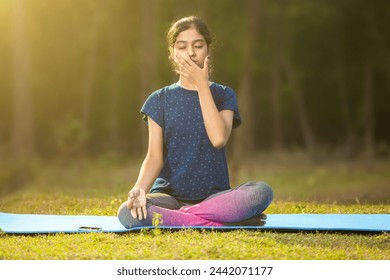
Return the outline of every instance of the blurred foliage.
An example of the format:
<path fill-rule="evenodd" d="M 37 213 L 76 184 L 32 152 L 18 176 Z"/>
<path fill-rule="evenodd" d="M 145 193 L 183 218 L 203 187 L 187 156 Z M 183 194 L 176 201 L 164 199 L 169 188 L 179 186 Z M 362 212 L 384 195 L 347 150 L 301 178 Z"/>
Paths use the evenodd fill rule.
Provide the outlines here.
<path fill-rule="evenodd" d="M 181 17 L 194 14 L 205 18 L 216 39 L 213 51 L 213 80 L 236 89 L 239 101 L 241 94 L 239 90 L 243 71 L 247 66 L 242 63 L 248 36 L 254 37 L 255 47 L 252 69 L 253 83 L 251 99 L 255 109 L 250 116 L 254 120 L 253 135 L 247 135 L 256 139 L 256 152 L 272 148 L 275 142 L 273 118 L 273 83 L 271 73 L 274 66 L 279 68 L 280 114 L 283 149 L 303 148 L 304 143 L 294 97 L 294 89 L 282 64 L 289 58 L 306 107 L 307 117 L 318 148 L 328 149 L 337 154 L 350 156 L 359 153 L 365 145 L 364 136 L 368 133 L 365 124 L 367 118 L 364 86 L 366 65 L 370 66 L 371 72 L 373 142 L 381 156 L 389 156 L 390 131 L 388 127 L 390 96 L 390 18 L 386 15 L 390 9 L 390 2 L 386 0 L 350 0 L 330 1 L 324 0 L 262 1 L 261 9 L 255 11 L 260 18 L 258 33 L 252 34 L 248 30 L 249 19 L 248 14 L 254 2 L 250 0 L 185 1 L 181 0 L 84 0 L 80 1 L 18 0 L 1 0 L 0 8 L 0 158 L 12 156 L 10 145 L 15 122 L 13 122 L 14 82 L 18 73 L 14 71 L 15 32 L 14 25 L 19 19 L 14 14 L 15 2 L 24 2 L 25 37 L 28 54 L 29 76 L 25 82 L 31 91 L 33 113 L 24 117 L 33 119 L 34 154 L 42 158 L 73 157 L 78 155 L 97 156 L 108 153 L 129 157 L 143 155 L 146 127 L 140 119 L 139 110 L 146 96 L 156 89 L 175 81 L 177 77 L 171 71 L 167 57 L 166 32 L 172 22 Z M 149 56 L 155 61 L 150 65 L 145 62 Z M 231 149 L 240 144 L 234 141 L 234 133 Z M 147 76 L 147 87 L 140 81 Z"/>

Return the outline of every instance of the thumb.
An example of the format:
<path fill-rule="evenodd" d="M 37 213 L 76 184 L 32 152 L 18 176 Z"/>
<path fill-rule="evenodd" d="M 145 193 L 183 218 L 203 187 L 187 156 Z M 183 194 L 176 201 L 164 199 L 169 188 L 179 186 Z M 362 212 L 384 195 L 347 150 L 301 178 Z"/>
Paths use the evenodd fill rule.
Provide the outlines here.
<path fill-rule="evenodd" d="M 135 199 L 139 196 L 141 192 L 139 188 L 135 188 L 130 192 L 129 197 Z"/>
<path fill-rule="evenodd" d="M 127 206 L 130 210 L 133 206 L 134 201 L 138 196 L 139 194 L 139 190 L 138 189 L 134 189 L 130 191 L 128 195 Z"/>
<path fill-rule="evenodd" d="M 204 64 L 204 65 L 203 69 L 208 72 L 209 67 L 209 63 L 210 59 L 208 55 L 205 59 Z"/>

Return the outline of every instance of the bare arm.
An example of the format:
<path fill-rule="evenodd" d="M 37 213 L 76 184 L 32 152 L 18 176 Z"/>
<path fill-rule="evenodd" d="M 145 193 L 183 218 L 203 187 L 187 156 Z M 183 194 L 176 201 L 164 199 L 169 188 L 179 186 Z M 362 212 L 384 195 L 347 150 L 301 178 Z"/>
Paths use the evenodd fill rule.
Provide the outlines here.
<path fill-rule="evenodd" d="M 128 195 L 129 197 L 127 206 L 131 211 L 133 217 L 141 219 L 147 217 L 146 204 L 146 193 L 148 192 L 161 171 L 163 164 L 163 137 L 162 128 L 150 118 L 148 116 L 148 129 L 149 133 L 148 148 L 147 154 L 144 160 L 140 170 L 138 178 L 134 186 L 130 191 Z"/>
<path fill-rule="evenodd" d="M 177 57 L 180 68 L 180 75 L 190 80 L 196 88 L 198 92 L 202 114 L 204 121 L 207 134 L 213 146 L 218 149 L 225 146 L 230 136 L 232 129 L 234 112 L 230 110 L 223 110 L 219 113 L 214 101 L 210 90 L 208 78 L 208 58 L 205 59 L 204 66 L 202 69 L 189 58 Z"/>
<path fill-rule="evenodd" d="M 233 120 L 233 116 L 234 112 L 230 110 L 224 110 L 220 112 L 218 110 L 213 99 L 209 86 L 198 87 L 198 91 L 201 108 L 207 134 L 212 144 L 215 148 L 219 149 L 225 146 L 230 136 L 232 129 Z"/>

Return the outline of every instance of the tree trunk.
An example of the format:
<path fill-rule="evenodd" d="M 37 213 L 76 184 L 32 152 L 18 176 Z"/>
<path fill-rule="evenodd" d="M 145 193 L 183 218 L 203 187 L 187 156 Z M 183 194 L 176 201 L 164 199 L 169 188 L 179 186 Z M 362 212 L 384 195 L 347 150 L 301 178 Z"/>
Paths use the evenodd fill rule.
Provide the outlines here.
<path fill-rule="evenodd" d="M 364 67 L 363 90 L 364 90 L 363 97 L 363 102 L 364 134 L 364 146 L 365 158 L 368 165 L 371 165 L 374 155 L 374 132 L 373 109 L 373 83 L 372 78 L 373 80 L 372 65 L 369 63 L 367 61 Z"/>
<path fill-rule="evenodd" d="M 273 146 L 275 150 L 279 152 L 283 150 L 283 131 L 282 127 L 281 104 L 280 100 L 281 92 L 281 78 L 280 67 L 277 58 L 273 62 L 271 72 L 271 101 L 272 113 L 273 135 Z"/>
<path fill-rule="evenodd" d="M 297 67 L 293 64 L 292 57 L 292 53 L 294 49 L 293 40 L 293 35 L 290 26 L 286 22 L 283 16 L 278 16 L 277 19 L 278 32 L 277 36 L 280 38 L 279 43 L 275 48 L 280 48 L 279 55 L 280 53 L 279 61 L 287 80 L 295 105 L 298 118 L 298 122 L 301 132 L 304 146 L 308 153 L 313 156 L 315 147 L 315 139 L 310 125 L 302 89 L 300 83 L 299 75 L 297 75 Z M 278 1 L 279 6 L 283 7 L 283 2 Z"/>
<path fill-rule="evenodd" d="M 139 56 L 139 68 L 140 82 L 141 106 L 145 101 L 149 94 L 155 89 L 156 77 L 157 53 L 156 47 L 157 45 L 157 38 L 156 34 L 157 26 L 157 14 L 160 2 L 156 0 L 143 0 L 141 3 L 141 22 Z M 140 122 L 141 142 L 140 144 L 143 148 L 144 151 L 147 146 L 147 131 L 143 122 Z"/>
<path fill-rule="evenodd" d="M 303 137 L 304 145 L 309 154 L 314 155 L 314 149 L 315 145 L 313 133 L 308 120 L 308 116 L 305 103 L 304 98 L 300 84 L 299 80 L 296 74 L 296 69 L 294 69 L 292 65 L 291 58 L 287 56 L 285 57 L 284 66 L 286 73 L 287 78 L 290 85 L 294 100 L 298 116 L 299 124 L 301 131 Z"/>
<path fill-rule="evenodd" d="M 356 139 L 355 131 L 352 122 L 350 104 L 349 104 L 347 87 L 346 82 L 346 77 L 345 72 L 346 72 L 344 64 L 342 60 L 342 48 L 340 42 L 341 35 L 339 36 L 339 40 L 337 40 L 336 45 L 335 55 L 336 59 L 336 68 L 338 72 L 338 90 L 340 97 L 341 115 L 341 119 L 344 124 L 345 132 L 344 146 L 343 148 L 344 152 L 347 157 L 351 157 L 355 151 Z"/>
<path fill-rule="evenodd" d="M 110 77 L 109 112 L 109 119 L 110 117 L 109 126 L 109 132 L 110 150 L 115 156 L 118 151 L 119 140 L 118 123 L 118 106 L 119 84 L 119 77 L 118 60 L 116 44 L 117 44 L 117 38 L 114 32 L 112 32 L 110 38 L 110 57 L 109 55 L 110 72 L 111 76 Z"/>
<path fill-rule="evenodd" d="M 14 14 L 13 61 L 13 116 L 11 144 L 13 159 L 20 160 L 28 159 L 34 155 L 34 130 L 32 94 L 29 83 L 29 60 L 28 45 L 26 33 L 26 29 L 24 0 L 14 0 Z"/>
<path fill-rule="evenodd" d="M 253 98 L 256 93 L 253 88 L 253 65 L 255 54 L 258 31 L 259 31 L 262 5 L 262 1 L 258 0 L 251 0 L 248 5 L 248 29 L 246 33 L 247 38 L 243 42 L 244 45 L 243 50 L 243 67 L 241 72 L 240 83 L 237 94 L 240 112 L 242 119 L 242 124 L 239 133 L 236 134 L 235 139 L 234 160 L 237 165 L 247 156 L 252 155 L 255 151 L 255 143 L 254 114 L 252 105 L 254 104 Z"/>
<path fill-rule="evenodd" d="M 90 135 L 91 129 L 90 125 L 91 119 L 91 111 L 92 97 L 94 89 L 95 83 L 95 76 L 97 56 L 97 45 L 100 21 L 100 17 L 98 9 L 95 9 L 91 25 L 90 36 L 88 41 L 89 43 L 89 52 L 87 55 L 85 63 L 86 63 L 86 69 L 84 83 L 82 105 L 82 122 L 83 132 L 80 140 L 82 147 L 82 152 L 87 152 L 87 143 Z"/>

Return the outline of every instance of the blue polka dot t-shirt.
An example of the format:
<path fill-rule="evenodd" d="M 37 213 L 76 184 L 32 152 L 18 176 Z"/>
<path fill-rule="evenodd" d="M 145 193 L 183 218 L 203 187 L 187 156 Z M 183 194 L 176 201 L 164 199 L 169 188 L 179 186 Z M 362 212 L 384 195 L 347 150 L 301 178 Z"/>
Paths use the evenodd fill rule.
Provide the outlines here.
<path fill-rule="evenodd" d="M 175 83 L 154 92 L 148 97 L 141 110 L 144 120 L 149 117 L 155 121 L 163 130 L 164 145 L 163 150 L 164 161 L 162 171 L 149 192 L 153 193 L 165 193 L 183 201 L 197 201 L 202 200 L 213 194 L 230 188 L 225 148 L 217 149 L 213 147 L 207 135 L 202 115 L 197 91 L 184 89 Z M 233 128 L 239 126 L 241 122 L 235 92 L 230 88 L 213 82 L 210 87 L 218 111 L 227 110 L 234 110 Z"/>

